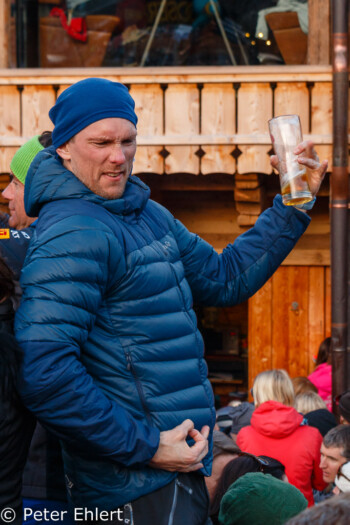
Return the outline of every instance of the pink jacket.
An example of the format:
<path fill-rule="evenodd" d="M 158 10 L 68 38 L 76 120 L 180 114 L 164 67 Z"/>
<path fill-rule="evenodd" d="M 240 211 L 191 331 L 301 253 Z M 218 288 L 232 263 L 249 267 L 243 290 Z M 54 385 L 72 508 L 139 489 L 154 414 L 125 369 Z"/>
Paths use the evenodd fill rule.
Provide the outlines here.
<path fill-rule="evenodd" d="M 308 376 L 308 379 L 317 387 L 319 396 L 324 400 L 329 410 L 332 411 L 332 365 L 324 363 L 316 367 L 313 373 Z"/>

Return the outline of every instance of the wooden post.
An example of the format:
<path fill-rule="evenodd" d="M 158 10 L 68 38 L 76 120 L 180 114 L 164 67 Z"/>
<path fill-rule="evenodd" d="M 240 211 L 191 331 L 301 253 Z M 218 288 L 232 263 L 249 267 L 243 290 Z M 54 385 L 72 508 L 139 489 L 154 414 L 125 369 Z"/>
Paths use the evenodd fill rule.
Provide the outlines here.
<path fill-rule="evenodd" d="M 309 24 L 308 41 L 307 63 L 311 65 L 322 64 L 330 64 L 330 0 L 309 0 L 308 3 Z"/>
<path fill-rule="evenodd" d="M 9 68 L 9 39 L 10 17 L 10 0 L 0 0 L 0 68 Z"/>

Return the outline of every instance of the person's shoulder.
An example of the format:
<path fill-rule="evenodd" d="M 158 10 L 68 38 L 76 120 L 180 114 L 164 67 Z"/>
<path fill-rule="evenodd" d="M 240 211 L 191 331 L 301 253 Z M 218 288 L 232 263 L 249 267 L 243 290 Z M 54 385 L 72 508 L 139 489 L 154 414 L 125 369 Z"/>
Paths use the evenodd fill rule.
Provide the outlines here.
<path fill-rule="evenodd" d="M 237 443 L 240 447 L 240 442 L 244 442 L 244 440 L 249 439 L 256 432 L 252 426 L 250 425 L 244 426 L 246 427 L 241 428 L 237 435 Z"/>
<path fill-rule="evenodd" d="M 319 430 L 315 427 L 307 425 L 302 425 L 296 429 L 295 436 L 296 438 L 297 434 L 303 442 L 309 446 L 313 446 L 311 447 L 319 450 L 322 440 L 322 436 Z"/>

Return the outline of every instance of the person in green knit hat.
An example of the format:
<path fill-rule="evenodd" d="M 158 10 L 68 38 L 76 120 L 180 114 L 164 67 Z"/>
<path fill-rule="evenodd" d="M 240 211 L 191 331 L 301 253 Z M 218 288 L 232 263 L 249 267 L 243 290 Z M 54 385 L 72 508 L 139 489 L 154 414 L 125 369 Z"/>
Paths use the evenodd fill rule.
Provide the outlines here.
<path fill-rule="evenodd" d="M 307 508 L 308 503 L 306 499 L 303 495 L 297 488 L 290 484 L 277 479 L 269 474 L 257 473 L 247 473 L 232 484 L 227 491 L 222 499 L 220 508 L 219 519 L 220 525 L 281 525 Z"/>
<path fill-rule="evenodd" d="M 21 291 L 18 284 L 21 270 L 31 238 L 35 230 L 36 217 L 30 217 L 25 213 L 24 198 L 25 182 L 29 168 L 37 153 L 52 144 L 51 132 L 47 131 L 33 137 L 18 149 L 10 163 L 11 181 L 1 195 L 9 201 L 9 214 L 0 214 L 0 255 L 12 272 L 15 283 L 15 289 L 12 300 L 16 309 L 20 299 Z M 61 511 L 68 513 L 61 452 L 58 440 L 37 423 L 31 443 L 22 479 L 22 494 L 24 507 L 40 511 L 50 506 Z M 71 523 L 67 517 L 64 525 Z"/>
<path fill-rule="evenodd" d="M 13 273 L 15 282 L 18 282 L 23 263 L 30 240 L 34 230 L 35 217 L 30 217 L 26 214 L 24 206 L 24 190 L 27 173 L 31 164 L 38 152 L 51 145 L 51 132 L 47 131 L 32 138 L 19 148 L 12 159 L 10 166 L 11 181 L 3 191 L 2 195 L 8 202 L 9 214 L 0 214 L 0 254 Z M 18 303 L 20 295 L 20 290 L 17 284 L 14 299 Z"/>
<path fill-rule="evenodd" d="M 12 159 L 10 166 L 12 179 L 1 195 L 9 201 L 9 209 L 10 215 L 8 218 L 8 227 L 20 230 L 29 227 L 36 219 L 32 217 L 28 217 L 24 208 L 24 188 L 26 176 L 30 166 L 36 155 L 40 151 L 51 144 L 51 132 L 44 132 L 43 134 L 35 136 L 19 148 Z"/>

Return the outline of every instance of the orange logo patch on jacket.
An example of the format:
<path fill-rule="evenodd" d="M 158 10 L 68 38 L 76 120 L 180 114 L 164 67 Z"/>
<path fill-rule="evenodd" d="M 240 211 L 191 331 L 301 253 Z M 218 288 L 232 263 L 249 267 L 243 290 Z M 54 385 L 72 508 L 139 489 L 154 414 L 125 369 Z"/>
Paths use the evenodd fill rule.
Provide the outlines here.
<path fill-rule="evenodd" d="M 0 229 L 0 239 L 9 239 L 10 237 L 10 230 L 8 229 Z"/>

